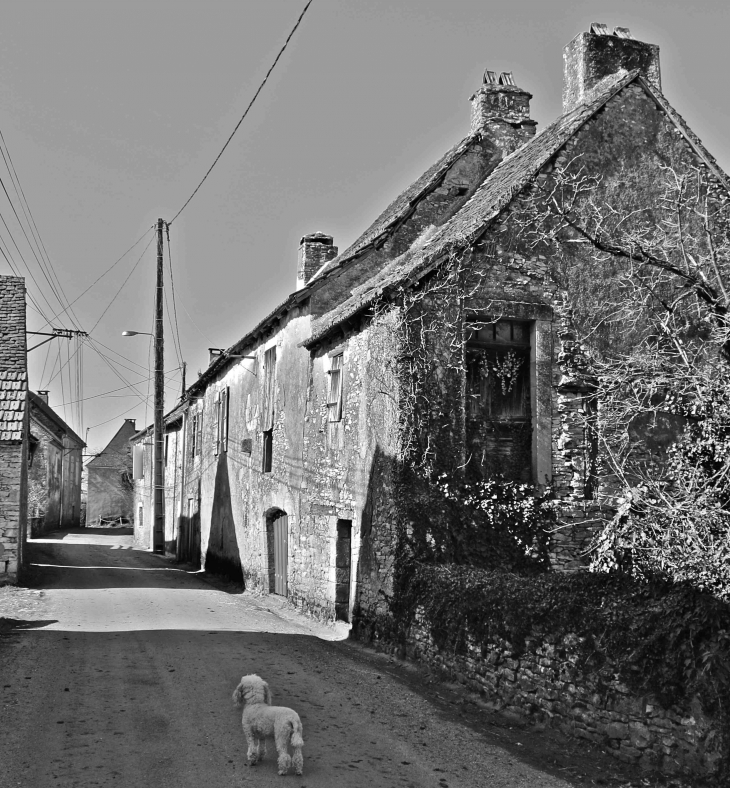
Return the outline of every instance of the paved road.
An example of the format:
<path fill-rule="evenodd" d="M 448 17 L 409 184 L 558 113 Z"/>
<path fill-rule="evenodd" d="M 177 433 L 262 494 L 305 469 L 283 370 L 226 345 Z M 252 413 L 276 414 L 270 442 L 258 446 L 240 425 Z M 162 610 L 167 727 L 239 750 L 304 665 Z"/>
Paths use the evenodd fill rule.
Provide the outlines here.
<path fill-rule="evenodd" d="M 0 616 L 7 618 L 0 640 L 0 670 L 3 710 L 0 716 L 0 786 L 31 788 L 86 788 L 90 786 L 204 788 L 288 785 L 311 788 L 527 788 L 566 788 L 570 784 L 503 749 L 487 731 L 463 723 L 444 697 L 426 689 L 394 662 L 345 641 L 346 627 L 328 628 L 301 617 L 276 598 L 237 593 L 149 553 L 133 549 L 128 533 L 93 530 L 64 532 L 30 543 L 30 555 L 41 591 L 16 591 L 0 597 Z M 275 702 L 294 707 L 304 720 L 304 777 L 277 777 L 273 756 L 251 769 L 247 768 L 239 713 L 231 703 L 231 693 L 242 674 L 256 672 L 270 682 Z"/>

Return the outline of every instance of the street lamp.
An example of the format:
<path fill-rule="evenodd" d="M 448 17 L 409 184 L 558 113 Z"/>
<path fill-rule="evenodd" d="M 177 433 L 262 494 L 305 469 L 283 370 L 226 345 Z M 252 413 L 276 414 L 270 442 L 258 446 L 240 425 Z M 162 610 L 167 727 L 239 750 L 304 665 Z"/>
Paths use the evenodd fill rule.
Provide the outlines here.
<path fill-rule="evenodd" d="M 142 332 L 127 330 L 126 330 L 122 332 L 122 336 L 129 337 L 127 336 L 146 335 L 153 336 L 153 334 L 146 332 Z"/>

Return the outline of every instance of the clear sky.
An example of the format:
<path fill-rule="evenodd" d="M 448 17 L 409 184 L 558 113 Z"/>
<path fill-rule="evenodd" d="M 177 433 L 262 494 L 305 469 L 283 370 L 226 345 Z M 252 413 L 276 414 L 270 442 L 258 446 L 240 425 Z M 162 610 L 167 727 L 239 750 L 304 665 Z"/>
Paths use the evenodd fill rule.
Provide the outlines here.
<path fill-rule="evenodd" d="M 207 347 L 229 347 L 295 288 L 297 245 L 302 234 L 319 230 L 332 235 L 342 251 L 396 195 L 469 131 L 469 96 L 479 86 L 484 69 L 513 72 L 518 85 L 533 93 L 532 116 L 542 129 L 561 112 L 562 48 L 593 21 L 630 28 L 636 38 L 660 45 L 663 91 L 727 172 L 730 167 L 729 2 L 710 0 L 579 0 L 315 0 L 254 107 L 211 176 L 171 229 L 172 257 L 182 355 L 188 363 L 188 384 L 207 366 Z M 5 0 L 0 28 L 0 128 L 54 270 L 69 300 L 75 299 L 160 217 L 170 220 L 188 198 L 239 119 L 304 6 L 306 0 L 148 0 L 144 2 Z M 141 427 L 152 421 L 151 405 L 122 387 L 133 382 L 144 397 L 151 393 L 149 337 L 121 338 L 122 329 L 151 331 L 155 249 L 152 244 L 130 277 L 145 244 L 139 246 L 73 306 L 79 325 L 93 336 L 83 350 L 83 379 L 73 363 L 47 384 L 76 344 L 55 340 L 30 354 L 30 388 L 51 388 L 51 405 L 99 450 L 128 416 Z M 32 280 L 28 288 L 48 318 L 57 305 L 22 237 L 5 197 L 0 194 L 0 211 L 51 304 L 46 306 Z M 179 397 L 178 361 L 168 332 L 165 367 L 171 372 L 167 408 Z M 29 308 L 29 329 L 39 330 L 45 320 Z M 74 400 L 83 381 L 83 424 Z M 0 273 L 12 272 L 0 257 Z M 63 316 L 53 325 L 71 327 Z M 24 273 L 19 253 L 14 263 Z"/>

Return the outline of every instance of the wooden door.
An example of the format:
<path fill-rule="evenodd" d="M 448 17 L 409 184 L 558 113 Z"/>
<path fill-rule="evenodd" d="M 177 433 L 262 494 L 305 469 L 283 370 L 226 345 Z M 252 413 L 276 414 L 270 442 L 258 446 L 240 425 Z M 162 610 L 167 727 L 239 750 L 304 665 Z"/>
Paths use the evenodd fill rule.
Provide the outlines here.
<path fill-rule="evenodd" d="M 275 593 L 286 597 L 287 591 L 288 557 L 288 516 L 283 514 L 274 520 L 273 524 L 274 540 L 274 573 L 275 577 L 274 590 Z"/>
<path fill-rule="evenodd" d="M 351 578 L 351 520 L 338 520 L 337 527 L 336 557 L 335 611 L 337 620 L 349 621 L 350 586 Z"/>

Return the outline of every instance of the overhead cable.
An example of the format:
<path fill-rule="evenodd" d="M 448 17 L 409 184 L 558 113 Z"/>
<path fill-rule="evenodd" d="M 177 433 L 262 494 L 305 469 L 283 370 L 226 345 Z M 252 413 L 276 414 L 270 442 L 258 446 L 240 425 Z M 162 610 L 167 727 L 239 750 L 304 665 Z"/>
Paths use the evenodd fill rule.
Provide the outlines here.
<path fill-rule="evenodd" d="M 203 184 L 219 160 L 249 112 L 266 83 L 270 75 L 283 54 L 311 4 L 313 0 L 308 0 L 296 23 L 289 34 L 287 38 L 246 109 L 218 155 L 194 191 L 168 224 L 172 224 L 178 217 L 191 201 Z"/>

